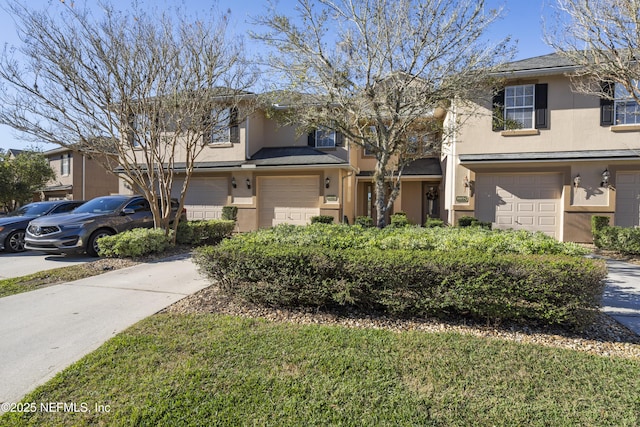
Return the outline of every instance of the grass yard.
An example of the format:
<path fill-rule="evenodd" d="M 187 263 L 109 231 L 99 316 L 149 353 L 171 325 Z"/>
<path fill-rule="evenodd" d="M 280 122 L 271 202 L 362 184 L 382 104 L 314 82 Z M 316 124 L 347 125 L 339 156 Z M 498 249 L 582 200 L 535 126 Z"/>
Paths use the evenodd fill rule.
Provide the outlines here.
<path fill-rule="evenodd" d="M 448 333 L 405 332 L 401 333 L 370 329 L 352 329 L 336 326 L 306 326 L 208 314 L 194 315 L 159 314 L 145 320 L 116 337 L 27 396 L 22 402 L 64 402 L 87 405 L 88 412 L 7 414 L 0 419 L 0 426 L 163 425 L 264 425 L 285 426 L 318 425 L 523 426 L 640 426 L 640 360 L 597 357 L 579 352 Z M 109 412 L 94 412 L 95 405 L 100 405 Z"/>

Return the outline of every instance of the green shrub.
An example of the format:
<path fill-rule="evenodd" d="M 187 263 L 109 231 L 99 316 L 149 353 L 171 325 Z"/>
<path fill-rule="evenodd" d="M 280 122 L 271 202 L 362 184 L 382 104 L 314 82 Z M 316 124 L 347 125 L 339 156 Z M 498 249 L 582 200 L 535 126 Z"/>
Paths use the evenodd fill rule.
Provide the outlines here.
<path fill-rule="evenodd" d="M 441 252 L 424 250 L 342 249 L 316 245 L 298 247 L 280 243 L 258 244 L 234 238 L 216 247 L 206 247 L 197 251 L 195 259 L 202 271 L 218 282 L 223 290 L 252 302 L 272 306 L 311 306 L 315 307 L 350 306 L 365 310 L 378 310 L 397 315 L 424 316 L 467 316 L 479 319 L 520 321 L 581 327 L 590 323 L 600 301 L 606 269 L 603 261 L 564 256 L 496 254 L 474 251 Z"/>
<path fill-rule="evenodd" d="M 444 227 L 444 221 L 440 219 L 436 218 L 427 218 L 425 222 L 424 227 L 428 228 L 443 227 Z"/>
<path fill-rule="evenodd" d="M 399 212 L 392 214 L 390 217 L 390 226 L 393 227 L 405 227 L 409 225 L 409 222 L 407 216 L 405 212 Z"/>
<path fill-rule="evenodd" d="M 226 220 L 237 221 L 238 207 L 236 206 L 223 206 L 222 211 L 221 219 Z"/>
<path fill-rule="evenodd" d="M 110 236 L 103 237 L 98 240 L 99 256 L 120 258 L 131 257 L 138 257 L 154 253 L 161 253 L 171 246 L 171 236 L 166 233 L 164 229 L 156 229 L 138 228 Z"/>
<path fill-rule="evenodd" d="M 235 221 L 231 220 L 199 220 L 179 223 L 176 238 L 176 242 L 180 244 L 202 245 L 209 244 L 216 244 L 226 238 L 231 236 L 235 228 Z"/>
<path fill-rule="evenodd" d="M 363 227 L 358 225 L 350 226 L 343 224 L 312 224 L 308 226 L 296 226 L 284 224 L 268 229 L 264 229 L 249 233 L 240 234 L 234 238 L 261 244 L 279 243 L 300 246 L 318 245 L 333 248 L 363 248 L 429 250 L 448 251 L 473 250 L 491 253 L 546 254 L 560 254 L 581 256 L 587 254 L 588 250 L 576 244 L 560 242 L 542 233 L 532 233 L 525 231 L 503 230 L 492 231 L 477 227 L 458 228 L 452 227 L 421 228 L 417 227 L 387 228 L 382 229 Z"/>
<path fill-rule="evenodd" d="M 483 222 L 473 217 L 469 216 L 461 216 L 458 221 L 458 227 L 478 227 L 486 229 L 491 231 L 492 226 L 491 222 Z"/>
<path fill-rule="evenodd" d="M 359 216 L 355 218 L 355 220 L 354 224 L 357 225 L 364 227 L 373 227 L 374 223 L 372 218 L 367 216 Z"/>
<path fill-rule="evenodd" d="M 475 222 L 477 222 L 476 218 L 469 216 L 461 216 L 458 220 L 458 226 L 461 227 L 469 227 Z"/>
<path fill-rule="evenodd" d="M 319 216 L 315 216 L 311 217 L 311 224 L 319 223 L 326 224 L 332 224 L 334 221 L 334 217 L 330 215 L 317 215 Z"/>
<path fill-rule="evenodd" d="M 601 246 L 599 235 L 603 228 L 608 227 L 611 219 L 607 216 L 591 216 L 591 227 L 592 231 L 593 239 L 595 246 L 600 248 Z"/>

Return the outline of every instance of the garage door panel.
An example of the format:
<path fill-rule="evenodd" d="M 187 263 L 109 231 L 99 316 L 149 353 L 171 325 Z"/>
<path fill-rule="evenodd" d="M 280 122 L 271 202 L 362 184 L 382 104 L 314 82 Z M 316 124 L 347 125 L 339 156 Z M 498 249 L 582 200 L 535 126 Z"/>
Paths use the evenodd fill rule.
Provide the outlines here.
<path fill-rule="evenodd" d="M 497 228 L 505 228 L 522 229 L 530 231 L 540 231 L 555 237 L 559 236 L 559 221 L 562 185 L 561 174 L 514 174 L 507 175 L 477 174 L 476 179 L 476 191 L 479 196 L 476 201 L 477 205 L 476 214 L 480 220 L 494 223 Z"/>
<path fill-rule="evenodd" d="M 226 178 L 214 177 L 208 178 L 192 178 L 189 185 L 185 199 L 185 207 L 187 210 L 187 218 L 191 220 L 221 219 L 222 207 L 227 204 L 228 186 Z M 175 182 L 173 186 L 173 195 L 179 195 L 182 187 L 182 182 Z"/>
<path fill-rule="evenodd" d="M 259 182 L 259 227 L 269 227 L 285 223 L 296 225 L 302 225 L 310 223 L 311 217 L 319 215 L 319 176 L 313 176 L 301 177 L 260 177 Z"/>

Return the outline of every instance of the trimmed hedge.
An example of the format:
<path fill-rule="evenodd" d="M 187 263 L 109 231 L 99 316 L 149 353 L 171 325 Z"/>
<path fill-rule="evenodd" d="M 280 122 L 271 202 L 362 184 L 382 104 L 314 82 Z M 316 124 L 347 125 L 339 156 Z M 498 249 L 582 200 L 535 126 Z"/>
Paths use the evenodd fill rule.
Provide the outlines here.
<path fill-rule="evenodd" d="M 593 241 L 596 247 L 600 247 L 601 244 L 599 240 L 600 236 L 600 233 L 604 228 L 609 226 L 610 220 L 609 216 L 591 216 L 591 226 L 593 238 Z"/>
<path fill-rule="evenodd" d="M 359 216 L 355 218 L 354 225 L 357 225 L 363 227 L 373 227 L 374 223 L 372 218 L 367 216 Z"/>
<path fill-rule="evenodd" d="M 477 227 L 456 228 L 450 227 L 423 228 L 419 227 L 386 228 L 382 229 L 342 224 L 314 224 L 307 226 L 297 226 L 285 224 L 274 227 L 238 235 L 233 238 L 264 245 L 279 243 L 295 246 L 311 246 L 318 245 L 334 248 L 344 248 L 365 249 L 369 248 L 449 251 L 467 250 L 494 253 L 544 254 L 586 255 L 590 251 L 576 244 L 560 242 L 542 233 L 532 233 L 524 231 L 502 230 L 492 231 Z"/>
<path fill-rule="evenodd" d="M 598 231 L 594 236 L 594 242 L 598 248 L 615 251 L 625 255 L 640 255 L 640 228 L 628 228 L 616 226 L 605 226 Z"/>
<path fill-rule="evenodd" d="M 172 246 L 172 242 L 171 235 L 167 235 L 164 229 L 159 229 L 137 228 L 113 235 L 103 237 L 98 240 L 99 256 L 120 258 L 129 257 L 138 257 L 154 253 L 160 253 Z"/>
<path fill-rule="evenodd" d="M 404 227 L 409 226 L 409 223 L 406 212 L 399 212 L 392 214 L 390 217 L 390 226 L 393 227 Z"/>
<path fill-rule="evenodd" d="M 604 285 L 602 280 L 606 274 L 604 262 L 576 257 L 543 255 L 528 256 L 470 251 L 441 252 L 424 250 L 388 249 L 340 249 L 317 245 L 295 246 L 281 243 L 261 244 L 233 238 L 216 247 L 201 248 L 196 254 L 195 261 L 208 276 L 219 282 L 223 290 L 252 302 L 272 306 L 303 306 L 326 307 L 346 305 L 365 310 L 378 310 L 397 315 L 449 317 L 453 315 L 466 316 L 479 319 L 522 321 L 578 327 L 587 325 L 597 311 Z"/>
<path fill-rule="evenodd" d="M 177 229 L 176 242 L 180 244 L 205 245 L 210 245 L 217 244 L 224 239 L 231 236 L 235 228 L 235 220 L 197 220 L 195 221 L 180 222 Z"/>
<path fill-rule="evenodd" d="M 332 224 L 334 221 L 334 217 L 330 215 L 317 215 L 319 216 L 315 216 L 311 217 L 311 224 L 319 223 L 326 224 Z"/>
<path fill-rule="evenodd" d="M 487 229 L 491 230 L 492 226 L 491 222 L 483 222 L 473 217 L 469 216 L 463 216 L 458 219 L 458 227 L 478 227 Z"/>
<path fill-rule="evenodd" d="M 226 220 L 237 221 L 238 207 L 236 206 L 223 206 L 222 209 L 222 213 L 221 218 L 222 220 Z"/>

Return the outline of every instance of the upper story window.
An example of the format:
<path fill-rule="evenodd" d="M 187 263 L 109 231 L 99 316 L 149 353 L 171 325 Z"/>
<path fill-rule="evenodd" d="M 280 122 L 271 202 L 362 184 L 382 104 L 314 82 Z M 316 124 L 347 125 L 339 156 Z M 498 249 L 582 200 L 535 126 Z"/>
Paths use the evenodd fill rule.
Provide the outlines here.
<path fill-rule="evenodd" d="M 640 106 L 625 87 L 619 84 L 615 84 L 615 99 L 614 103 L 615 115 L 615 125 L 640 124 Z"/>
<path fill-rule="evenodd" d="M 216 109 L 212 110 L 210 119 L 212 124 L 209 135 L 209 144 L 222 144 L 237 143 L 239 138 L 237 119 L 237 110 L 234 108 L 226 108 L 222 109 Z"/>
<path fill-rule="evenodd" d="M 522 129 L 532 129 L 534 121 L 534 113 L 535 103 L 534 105 L 535 87 L 533 84 L 526 85 L 510 86 L 505 88 L 505 95 L 504 114 L 505 122 L 510 123 L 517 123 Z"/>
<path fill-rule="evenodd" d="M 61 156 L 61 160 L 60 171 L 61 176 L 66 176 L 70 175 L 70 157 L 71 159 L 70 153 L 66 153 Z"/>
<path fill-rule="evenodd" d="M 308 134 L 308 145 L 312 147 L 319 148 L 332 148 L 344 145 L 342 144 L 342 134 L 339 132 L 325 128 L 320 128 Z"/>
<path fill-rule="evenodd" d="M 548 84 L 525 84 L 508 86 L 494 94 L 493 99 L 493 117 L 492 126 L 494 131 L 510 130 L 515 129 L 543 129 L 548 128 L 547 94 L 548 90 Z"/>

